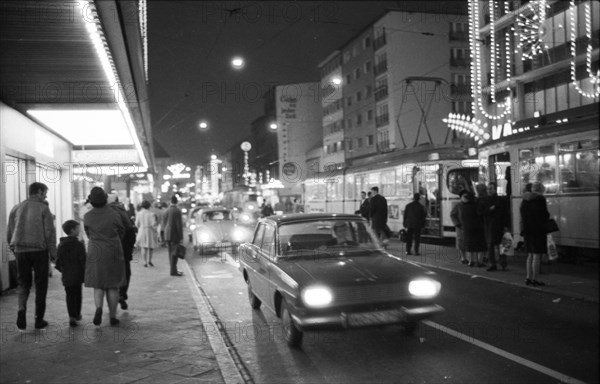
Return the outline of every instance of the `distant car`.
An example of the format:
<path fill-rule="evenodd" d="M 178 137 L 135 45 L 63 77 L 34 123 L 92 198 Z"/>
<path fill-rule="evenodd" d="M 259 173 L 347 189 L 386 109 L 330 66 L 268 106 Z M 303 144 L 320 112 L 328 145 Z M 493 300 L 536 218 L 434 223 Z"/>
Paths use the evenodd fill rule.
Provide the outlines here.
<path fill-rule="evenodd" d="M 190 225 L 190 229 L 192 236 L 192 241 L 195 249 L 201 254 L 224 250 L 231 250 L 232 253 L 237 254 L 237 249 L 240 244 L 250 239 L 252 234 L 252 229 L 246 226 L 239 224 L 234 218 L 230 210 L 223 208 L 214 207 L 214 208 L 199 209 L 194 214 L 194 223 Z"/>
<path fill-rule="evenodd" d="M 285 340 L 291 347 L 301 346 L 303 331 L 330 328 L 347 329 L 398 324 L 408 333 L 414 332 L 420 320 L 428 318 L 445 310 L 434 302 L 441 289 L 441 284 L 437 281 L 435 273 L 413 263 L 405 261 L 386 252 L 370 229 L 366 220 L 357 215 L 337 214 L 290 214 L 259 219 L 252 241 L 239 246 L 240 270 L 246 283 L 251 307 L 258 310 L 262 303 L 282 319 Z"/>

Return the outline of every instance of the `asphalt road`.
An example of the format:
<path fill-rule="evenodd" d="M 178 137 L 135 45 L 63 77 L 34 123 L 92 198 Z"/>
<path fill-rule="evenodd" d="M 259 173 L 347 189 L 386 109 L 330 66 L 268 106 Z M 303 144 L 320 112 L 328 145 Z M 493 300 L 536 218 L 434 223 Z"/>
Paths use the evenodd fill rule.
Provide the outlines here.
<path fill-rule="evenodd" d="M 598 305 L 551 295 L 510 285 L 441 270 L 437 271 L 443 288 L 438 301 L 447 311 L 425 324 L 412 336 L 403 335 L 399 327 L 393 327 L 331 332 L 306 332 L 301 350 L 290 349 L 283 339 L 280 321 L 269 309 L 252 310 L 248 302 L 245 283 L 234 259 L 223 253 L 202 257 L 195 255 L 187 259 L 227 336 L 243 363 L 243 368 L 255 383 L 372 383 L 391 382 L 414 383 L 516 383 L 599 382 L 598 362 Z"/>

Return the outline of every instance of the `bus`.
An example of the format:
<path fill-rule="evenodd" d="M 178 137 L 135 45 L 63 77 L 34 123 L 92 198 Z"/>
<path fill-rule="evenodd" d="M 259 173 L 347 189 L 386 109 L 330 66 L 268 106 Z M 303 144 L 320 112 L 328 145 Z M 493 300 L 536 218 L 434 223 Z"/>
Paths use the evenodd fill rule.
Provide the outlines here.
<path fill-rule="evenodd" d="M 450 217 L 451 209 L 459 202 L 458 194 L 461 189 L 473 190 L 474 183 L 478 180 L 478 160 L 467 156 L 464 148 L 444 147 L 434 149 L 420 148 L 405 150 L 398 154 L 378 155 L 346 168 L 319 173 L 305 181 L 304 190 L 305 212 L 354 213 L 360 208 L 360 191 L 369 191 L 371 187 L 378 186 L 380 192 L 388 201 L 388 225 L 393 232 L 398 233 L 403 227 L 404 207 L 413 200 L 414 193 L 420 193 L 427 212 L 426 226 L 422 232 L 423 236 L 443 238 L 456 236 L 456 231 Z"/>
<path fill-rule="evenodd" d="M 479 149 L 479 181 L 484 183 L 495 182 L 499 196 L 506 196 L 510 202 L 511 224 L 511 232 L 516 243 L 523 240 L 520 233 L 520 208 L 525 187 L 528 183 L 541 182 L 545 187 L 545 195 L 550 215 L 557 221 L 560 231 L 551 234 L 562 256 L 574 257 L 591 255 L 597 259 L 599 244 L 599 164 L 599 136 L 596 119 L 596 124 L 589 124 L 589 121 L 570 121 L 567 127 L 559 123 L 526 130 L 487 143 Z"/>

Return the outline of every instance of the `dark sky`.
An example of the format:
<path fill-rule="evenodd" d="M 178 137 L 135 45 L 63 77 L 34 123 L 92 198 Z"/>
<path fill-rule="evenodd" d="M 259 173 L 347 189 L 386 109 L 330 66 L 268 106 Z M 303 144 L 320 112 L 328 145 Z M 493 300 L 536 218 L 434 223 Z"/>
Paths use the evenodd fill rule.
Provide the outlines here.
<path fill-rule="evenodd" d="M 213 149 L 218 155 L 249 134 L 250 123 L 263 114 L 262 95 L 272 83 L 280 84 L 319 81 L 317 65 L 331 53 L 368 25 L 388 8 L 416 11 L 425 8 L 443 11 L 449 9 L 449 2 L 423 1 L 363 1 L 341 2 L 286 1 L 268 2 L 212 1 L 161 1 L 149 0 L 148 5 L 148 31 L 150 102 L 154 137 L 174 159 L 192 165 L 205 162 Z M 232 69 L 229 62 L 236 55 L 243 56 L 247 63 L 244 69 L 237 71 Z M 198 122 L 203 119 L 209 122 L 210 128 L 205 131 L 198 130 Z"/>

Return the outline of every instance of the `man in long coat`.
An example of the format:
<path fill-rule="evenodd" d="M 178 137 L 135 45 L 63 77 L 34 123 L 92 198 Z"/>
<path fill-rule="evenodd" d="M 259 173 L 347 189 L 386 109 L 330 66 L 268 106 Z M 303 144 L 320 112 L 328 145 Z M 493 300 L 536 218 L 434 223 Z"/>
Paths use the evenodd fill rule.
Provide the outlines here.
<path fill-rule="evenodd" d="M 170 276 L 181 276 L 184 274 L 177 270 L 177 265 L 178 257 L 176 253 L 177 247 L 183 240 L 183 229 L 182 212 L 177 206 L 178 200 L 176 196 L 172 196 L 171 200 L 171 204 L 164 214 L 163 219 L 164 236 L 168 246 L 168 250 L 170 261 Z"/>
<path fill-rule="evenodd" d="M 385 229 L 387 224 L 388 212 L 387 200 L 383 196 L 379 194 L 379 190 L 377 186 L 371 188 L 372 196 L 370 200 L 370 216 L 371 226 L 378 238 L 382 241 L 387 240 L 385 234 Z"/>

